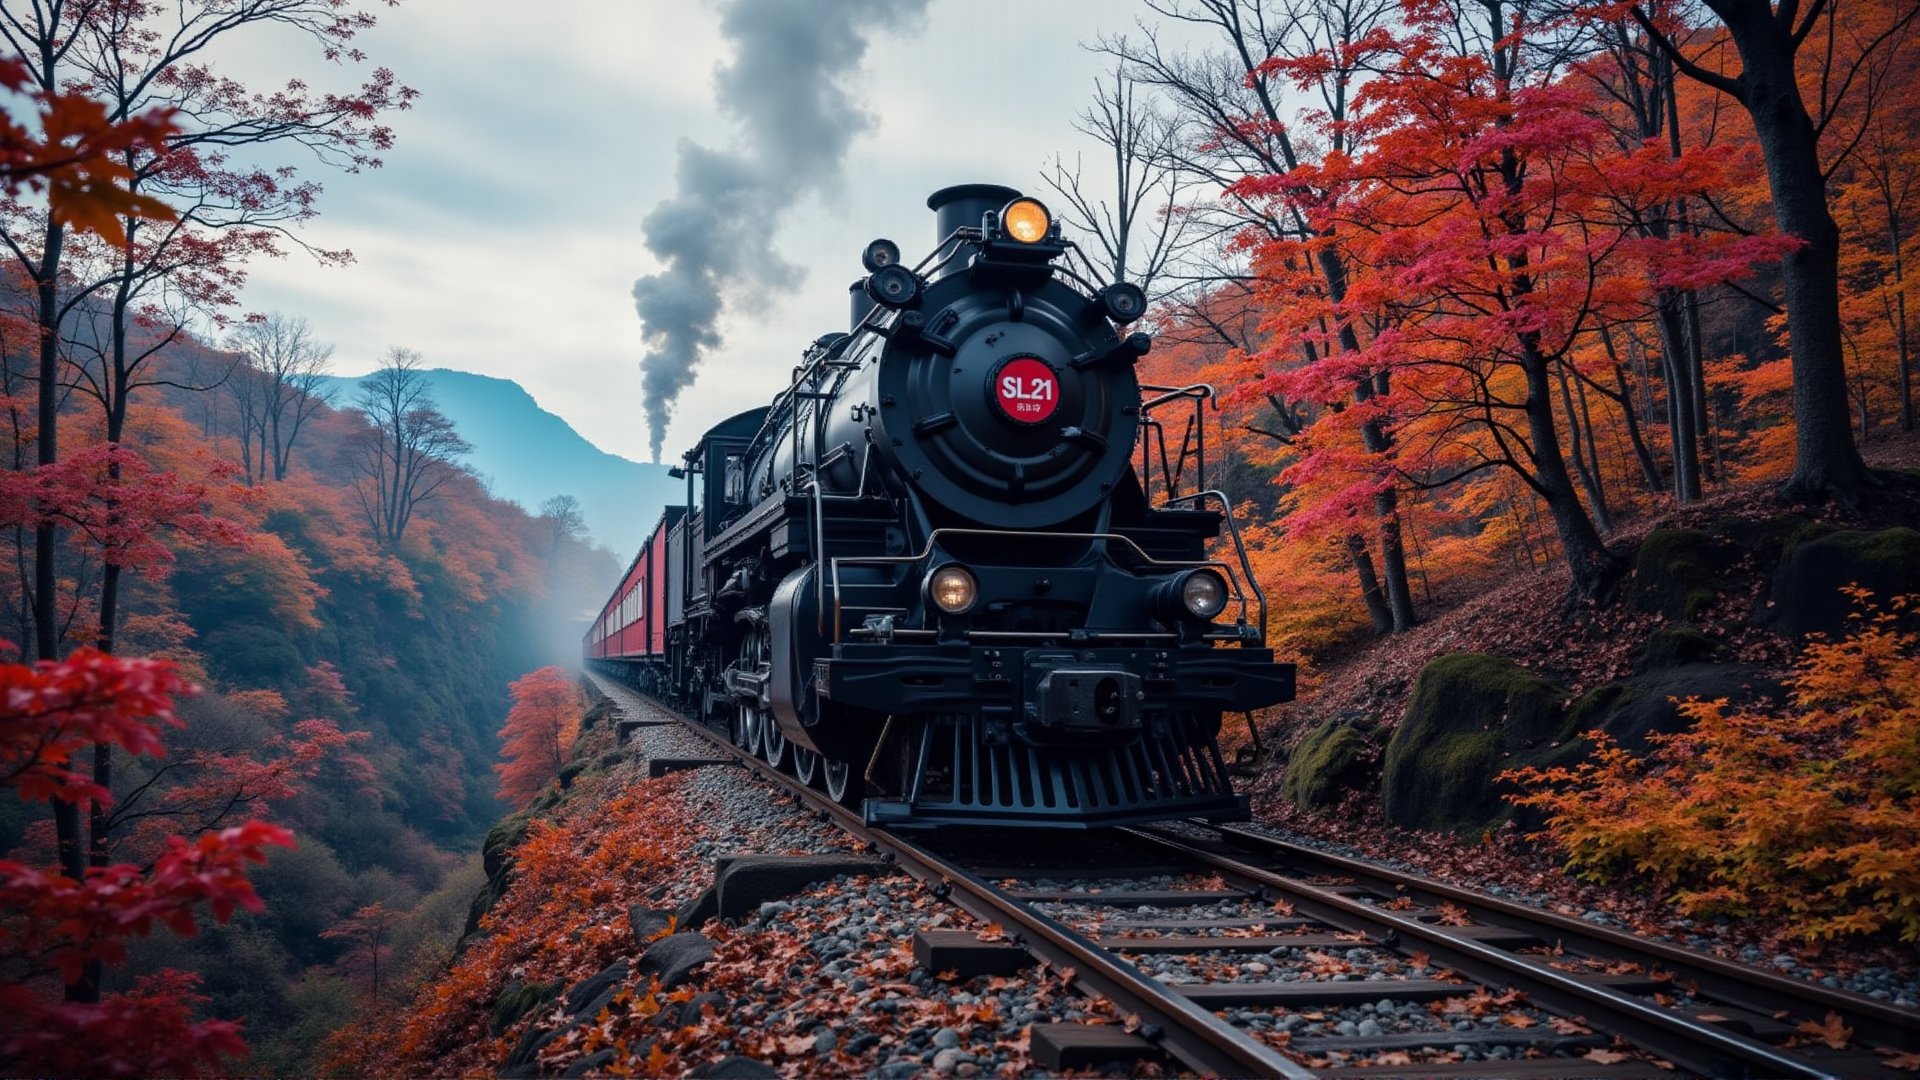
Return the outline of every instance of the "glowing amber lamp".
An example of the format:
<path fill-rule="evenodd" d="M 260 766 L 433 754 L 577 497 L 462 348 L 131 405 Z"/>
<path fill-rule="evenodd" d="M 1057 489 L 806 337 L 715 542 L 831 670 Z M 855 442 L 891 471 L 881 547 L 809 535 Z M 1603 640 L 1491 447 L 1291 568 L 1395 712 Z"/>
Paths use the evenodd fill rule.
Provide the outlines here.
<path fill-rule="evenodd" d="M 1007 235 L 1022 243 L 1038 243 L 1046 238 L 1051 225 L 1050 213 L 1039 201 L 1028 198 L 1021 198 L 1011 202 L 1001 211 L 1001 225 Z"/>

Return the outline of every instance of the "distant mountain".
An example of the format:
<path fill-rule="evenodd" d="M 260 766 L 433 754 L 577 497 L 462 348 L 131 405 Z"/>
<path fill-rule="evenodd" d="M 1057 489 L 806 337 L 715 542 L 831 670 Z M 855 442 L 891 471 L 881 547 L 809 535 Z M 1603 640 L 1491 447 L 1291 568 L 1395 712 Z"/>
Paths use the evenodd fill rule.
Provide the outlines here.
<path fill-rule="evenodd" d="M 573 429 L 564 419 L 541 408 L 532 396 L 515 381 L 444 369 L 426 371 L 436 403 L 474 450 L 465 463 L 488 481 L 494 494 L 535 512 L 548 497 L 565 494 L 578 498 L 592 539 L 612 549 L 623 562 L 632 555 L 666 504 L 684 502 L 685 482 L 669 478 L 667 466 L 636 462 L 599 449 Z M 338 407 L 352 407 L 359 379 L 333 378 Z"/>

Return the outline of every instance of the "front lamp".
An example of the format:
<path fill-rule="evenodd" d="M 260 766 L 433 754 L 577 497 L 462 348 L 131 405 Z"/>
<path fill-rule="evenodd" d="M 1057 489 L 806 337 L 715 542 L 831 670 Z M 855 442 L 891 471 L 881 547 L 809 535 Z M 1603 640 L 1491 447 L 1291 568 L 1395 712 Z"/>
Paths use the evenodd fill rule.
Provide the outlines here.
<path fill-rule="evenodd" d="M 947 614 L 956 615 L 964 613 L 974 606 L 978 593 L 977 584 L 972 574 L 964 568 L 956 564 L 950 564 L 935 571 L 929 578 L 928 593 L 934 605 Z"/>
<path fill-rule="evenodd" d="M 1022 197 L 1009 203 L 1001 210 L 1000 219 L 1002 231 L 1014 240 L 1027 244 L 1039 243 L 1047 238 L 1052 224 L 1049 212 L 1038 200 Z"/>
<path fill-rule="evenodd" d="M 1158 604 L 1167 617 L 1186 614 L 1189 619 L 1208 621 L 1227 608 L 1227 578 L 1219 577 L 1218 571 L 1188 571 L 1164 582 L 1158 591 Z"/>
<path fill-rule="evenodd" d="M 1187 575 L 1181 587 L 1182 604 L 1190 614 L 1203 619 L 1211 619 L 1222 611 L 1227 603 L 1228 595 L 1226 584 L 1219 574 L 1210 570 L 1196 570 Z"/>

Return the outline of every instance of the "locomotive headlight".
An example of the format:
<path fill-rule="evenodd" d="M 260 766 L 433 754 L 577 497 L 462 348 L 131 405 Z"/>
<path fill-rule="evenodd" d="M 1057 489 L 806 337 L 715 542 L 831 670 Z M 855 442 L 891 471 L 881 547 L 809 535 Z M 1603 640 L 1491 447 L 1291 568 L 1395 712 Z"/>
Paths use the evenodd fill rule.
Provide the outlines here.
<path fill-rule="evenodd" d="M 1185 575 L 1180 587 L 1180 599 L 1187 612 L 1200 619 L 1211 619 L 1223 610 L 1229 597 L 1225 581 L 1218 573 L 1211 570 L 1196 570 Z"/>
<path fill-rule="evenodd" d="M 969 610 L 976 603 L 978 590 L 974 576 L 964 568 L 955 564 L 949 564 L 935 571 L 929 579 L 929 595 L 935 605 L 946 614 L 961 614 Z"/>
<path fill-rule="evenodd" d="M 1008 203 L 1000 213 L 1001 225 L 1006 234 L 1017 241 L 1030 244 L 1040 242 L 1046 238 L 1052 224 L 1049 212 L 1039 201 L 1029 198 L 1021 198 Z"/>
<path fill-rule="evenodd" d="M 866 278 L 864 287 L 867 295 L 877 303 L 891 309 L 904 308 L 919 297 L 921 290 L 920 279 L 904 266 L 894 264 L 881 267 Z"/>
<path fill-rule="evenodd" d="M 1140 319 L 1146 310 L 1146 298 L 1142 288 L 1131 283 L 1118 282 L 1107 286 L 1098 293 L 1098 299 L 1107 318 L 1117 324 L 1125 325 Z"/>

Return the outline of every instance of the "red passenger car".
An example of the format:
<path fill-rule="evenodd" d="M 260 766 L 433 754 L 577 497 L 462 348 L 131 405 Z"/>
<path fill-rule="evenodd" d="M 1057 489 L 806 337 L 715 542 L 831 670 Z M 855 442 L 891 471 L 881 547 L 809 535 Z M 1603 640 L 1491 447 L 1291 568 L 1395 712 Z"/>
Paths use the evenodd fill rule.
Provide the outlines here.
<path fill-rule="evenodd" d="M 583 643 L 585 655 L 594 660 L 664 660 L 667 601 L 665 587 L 667 532 L 685 513 L 684 508 L 669 506 L 627 569 L 621 583 L 590 628 Z"/>

